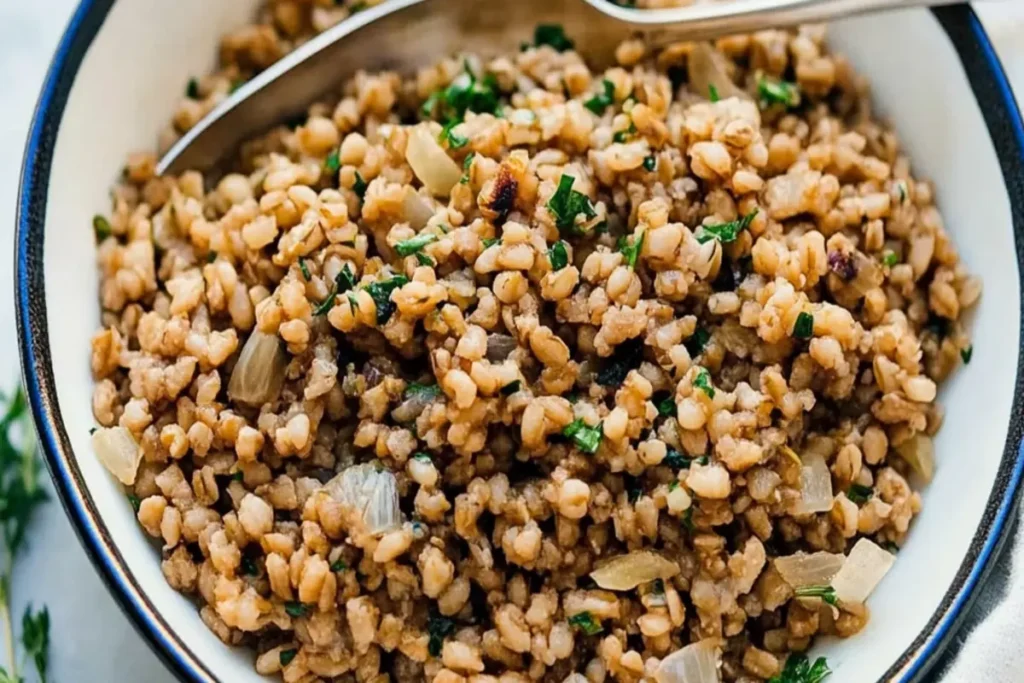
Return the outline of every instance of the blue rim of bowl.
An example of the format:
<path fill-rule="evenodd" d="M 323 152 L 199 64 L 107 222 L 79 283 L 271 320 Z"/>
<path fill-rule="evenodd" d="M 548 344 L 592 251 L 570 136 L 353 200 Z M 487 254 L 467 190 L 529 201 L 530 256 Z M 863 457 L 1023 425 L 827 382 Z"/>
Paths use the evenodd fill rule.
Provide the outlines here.
<path fill-rule="evenodd" d="M 19 345 L 25 385 L 43 450 L 54 484 L 83 544 L 115 598 L 156 653 L 180 679 L 190 681 L 217 681 L 214 675 L 174 633 L 136 581 L 99 518 L 75 461 L 61 416 L 47 340 L 48 334 L 43 267 L 43 234 L 49 177 L 55 141 L 68 96 L 85 54 L 102 25 L 115 0 L 82 0 L 69 22 L 44 81 L 27 140 L 19 190 L 15 253 L 15 283 Z M 984 514 L 960 569 L 926 627 L 880 680 L 903 683 L 922 680 L 962 622 L 991 570 L 1011 526 L 1008 522 L 1019 504 L 1024 463 L 1024 419 L 1011 417 L 1002 460 Z M 998 158 L 1011 204 L 1019 273 L 1024 280 L 1024 124 L 1012 91 L 993 46 L 971 7 L 962 4 L 931 10 L 958 54 L 977 101 L 990 105 L 980 107 Z M 1024 416 L 1024 349 L 1021 350 L 1011 416 Z"/>

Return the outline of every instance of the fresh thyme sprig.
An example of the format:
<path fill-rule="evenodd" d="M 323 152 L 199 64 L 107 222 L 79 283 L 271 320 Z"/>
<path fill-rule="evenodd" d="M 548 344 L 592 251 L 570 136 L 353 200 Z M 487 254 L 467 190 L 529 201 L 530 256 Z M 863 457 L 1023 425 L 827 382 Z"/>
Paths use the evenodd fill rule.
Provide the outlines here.
<path fill-rule="evenodd" d="M 49 614 L 46 608 L 35 610 L 29 605 L 22 616 L 20 642 L 24 651 L 20 659 L 16 653 L 17 640 L 11 608 L 13 567 L 19 553 L 26 546 L 26 533 L 34 512 L 48 498 L 41 484 L 41 465 L 36 455 L 36 445 L 24 394 L 20 387 L 10 399 L 1 395 L 3 416 L 0 420 L 0 541 L 3 557 L 0 566 L 0 619 L 3 623 L 9 669 L 0 668 L 0 683 L 23 683 L 27 680 L 22 673 L 26 667 L 25 659 L 30 659 L 41 683 L 47 682 L 49 640 Z"/>

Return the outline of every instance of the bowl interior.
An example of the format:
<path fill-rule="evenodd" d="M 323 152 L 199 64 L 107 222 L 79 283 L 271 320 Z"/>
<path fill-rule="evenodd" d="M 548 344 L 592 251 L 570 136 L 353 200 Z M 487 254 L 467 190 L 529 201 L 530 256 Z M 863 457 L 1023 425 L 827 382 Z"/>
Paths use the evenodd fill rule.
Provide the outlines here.
<path fill-rule="evenodd" d="M 923 490 L 924 509 L 897 563 L 869 601 L 872 617 L 865 631 L 852 639 L 819 644 L 835 672 L 832 681 L 843 683 L 879 679 L 923 631 L 970 551 L 1003 455 L 1016 381 L 1020 323 L 1020 286 L 1009 199 L 995 152 L 976 101 L 952 45 L 934 17 L 921 9 L 845 21 L 832 26 L 830 42 L 871 80 L 879 112 L 893 122 L 913 160 L 915 174 L 933 179 L 945 222 L 968 269 L 983 276 L 986 291 L 973 316 L 974 355 L 970 366 L 955 373 L 940 391 L 946 419 L 936 443 L 938 467 L 934 481 Z M 74 79 L 54 148 L 45 218 L 44 275 L 48 333 L 40 342 L 49 344 L 62 429 L 66 430 L 91 505 L 127 571 L 173 632 L 217 679 L 238 681 L 257 680 L 248 652 L 227 649 L 202 623 L 193 604 L 167 586 L 160 569 L 160 556 L 136 522 L 122 490 L 95 459 L 88 438 L 92 425 L 88 340 L 99 324 L 91 217 L 108 209 L 108 191 L 130 150 L 151 148 L 188 79 L 210 68 L 219 34 L 245 23 L 255 10 L 256 0 L 216 3 L 199 0 L 115 2 Z M 504 48 L 514 50 L 536 22 L 509 15 Z M 552 2 L 571 36 L 578 19 L 573 2 Z M 437 45 L 438 56 L 460 48 L 454 43 Z M 142 26 L 159 27 L 159 41 Z"/>

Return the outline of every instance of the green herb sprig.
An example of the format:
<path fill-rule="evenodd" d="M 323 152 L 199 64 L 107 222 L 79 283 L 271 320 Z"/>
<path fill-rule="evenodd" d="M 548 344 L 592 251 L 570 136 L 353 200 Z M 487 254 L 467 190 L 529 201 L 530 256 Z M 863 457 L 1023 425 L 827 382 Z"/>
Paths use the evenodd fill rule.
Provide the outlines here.
<path fill-rule="evenodd" d="M 738 236 L 743 230 L 747 229 L 759 211 L 755 208 L 753 211 L 739 219 L 725 223 L 704 226 L 700 226 L 695 235 L 698 242 L 702 244 L 715 239 L 723 243 L 730 243 L 736 240 Z"/>
<path fill-rule="evenodd" d="M 581 214 L 588 220 L 597 217 L 596 210 L 587 196 L 579 191 L 572 189 L 575 177 L 564 174 L 560 177 L 557 189 L 545 205 L 555 220 L 556 226 L 560 232 L 569 232 L 577 234 L 582 232 L 576 225 L 576 217 Z"/>
<path fill-rule="evenodd" d="M 817 658 L 812 665 L 806 655 L 793 653 L 789 657 L 781 673 L 769 679 L 767 683 L 820 683 L 832 673 L 824 657 Z"/>
<path fill-rule="evenodd" d="M 798 597 L 819 597 L 828 604 L 834 606 L 838 604 L 835 589 L 829 585 L 819 585 L 817 586 L 806 586 L 795 589 L 795 595 Z"/>
<path fill-rule="evenodd" d="M 592 454 L 596 452 L 604 434 L 600 423 L 595 427 L 590 427 L 580 418 L 578 418 L 564 428 L 562 434 L 567 437 L 571 438 L 579 449 L 585 452 Z"/>

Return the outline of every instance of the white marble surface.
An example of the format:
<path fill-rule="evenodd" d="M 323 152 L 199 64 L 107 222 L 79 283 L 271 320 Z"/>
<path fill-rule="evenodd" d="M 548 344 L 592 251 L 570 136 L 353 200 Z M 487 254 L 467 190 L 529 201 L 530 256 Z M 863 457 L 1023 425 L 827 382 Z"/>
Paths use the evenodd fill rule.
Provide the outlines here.
<path fill-rule="evenodd" d="M 150 683 L 170 683 L 174 680 L 125 619 L 89 562 L 59 504 L 55 502 L 43 507 L 32 528 L 29 551 L 17 568 L 14 582 L 15 614 L 20 614 L 25 602 L 46 603 L 51 613 L 52 678 L 59 682 L 135 680 Z M 0 383 L 5 389 L 17 380 L 18 366 L 12 285 L 13 225 L 17 186 L 24 139 L 39 88 L 51 55 L 76 0 L 0 0 L 0 131 L 0 215 L 7 217 L 0 221 L 0 320 L 5 323 L 0 330 Z M 1018 93 L 1024 93 L 1024 0 L 979 3 L 977 9 L 987 27 Z"/>

